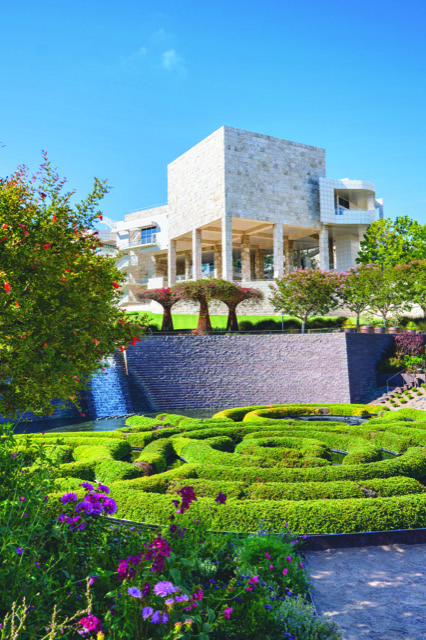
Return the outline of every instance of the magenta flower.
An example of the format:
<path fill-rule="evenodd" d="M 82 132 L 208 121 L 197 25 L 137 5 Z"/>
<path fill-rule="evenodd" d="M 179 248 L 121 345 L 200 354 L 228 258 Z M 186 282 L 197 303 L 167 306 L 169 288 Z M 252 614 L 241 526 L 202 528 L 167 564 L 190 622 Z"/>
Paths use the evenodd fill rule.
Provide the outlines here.
<path fill-rule="evenodd" d="M 161 596 L 164 597 L 168 595 L 170 595 L 174 593 L 178 590 L 178 587 L 175 587 L 171 582 L 167 581 L 159 581 L 154 587 L 154 591 L 155 595 Z"/>
<path fill-rule="evenodd" d="M 271 564 L 270 566 L 269 564 L 269 569 L 272 570 L 273 568 L 273 564 Z"/>
<path fill-rule="evenodd" d="M 94 576 L 90 577 L 88 585 L 89 585 L 90 588 L 94 583 L 97 578 L 98 580 L 98 576 Z"/>
<path fill-rule="evenodd" d="M 257 575 L 255 576 L 254 576 L 249 580 L 249 584 L 254 584 L 258 583 L 259 579 L 259 576 Z"/>
<path fill-rule="evenodd" d="M 230 616 L 233 610 L 232 608 L 228 607 L 226 607 L 224 611 L 224 616 L 225 618 L 230 619 Z"/>
<path fill-rule="evenodd" d="M 283 569 L 283 574 L 284 576 L 287 575 L 288 569 L 286 568 Z"/>
<path fill-rule="evenodd" d="M 200 602 L 203 598 L 203 591 L 200 587 L 192 596 L 192 598 L 195 600 L 199 600 Z"/>
<path fill-rule="evenodd" d="M 268 559 L 272 558 L 271 557 L 271 555 L 267 552 L 265 552 L 265 557 Z"/>
<path fill-rule="evenodd" d="M 81 635 L 91 635 L 98 632 L 102 632 L 102 624 L 100 620 L 92 615 L 83 618 L 77 623 L 83 627 L 77 632 Z"/>
<path fill-rule="evenodd" d="M 290 556 L 287 556 L 286 558 L 287 562 L 291 563 L 292 559 Z"/>

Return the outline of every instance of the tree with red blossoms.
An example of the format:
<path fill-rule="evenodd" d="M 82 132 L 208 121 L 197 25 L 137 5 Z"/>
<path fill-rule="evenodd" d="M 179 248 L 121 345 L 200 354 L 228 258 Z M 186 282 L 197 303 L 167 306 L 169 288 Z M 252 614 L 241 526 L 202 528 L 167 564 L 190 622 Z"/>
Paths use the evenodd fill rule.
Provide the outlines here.
<path fill-rule="evenodd" d="M 244 288 L 237 284 L 224 280 L 218 279 L 214 279 L 216 286 L 216 298 L 226 304 L 228 308 L 228 314 L 226 330 L 229 331 L 238 331 L 239 327 L 236 310 L 237 306 L 242 302 L 246 300 L 254 300 L 259 301 L 263 299 L 263 293 L 259 290 L 252 288 Z"/>
<path fill-rule="evenodd" d="M 175 290 L 165 287 L 167 288 L 160 288 L 149 290 L 149 289 L 142 292 L 137 295 L 138 301 L 153 300 L 159 303 L 163 308 L 163 314 L 161 330 L 164 331 L 173 331 L 173 320 L 171 312 L 172 307 L 180 298 L 179 294 Z"/>
<path fill-rule="evenodd" d="M 282 311 L 291 316 L 299 318 L 302 322 L 302 333 L 304 333 L 308 317 L 312 316 L 325 315 L 332 309 L 338 307 L 338 297 L 339 275 L 334 272 L 316 269 L 299 269 L 275 281 L 275 287 L 271 284 L 272 295 L 270 300 L 277 311 Z"/>
<path fill-rule="evenodd" d="M 71 206 L 72 192 L 63 192 L 65 180 L 61 180 L 44 153 L 44 160 L 36 176 L 30 177 L 26 168 L 21 166 L 11 177 L 0 180 L 0 416 L 16 417 L 18 413 L 28 410 L 40 415 L 51 414 L 55 408 L 52 403 L 55 398 L 63 407 L 71 400 L 78 404 L 79 393 L 88 386 L 91 376 L 99 370 L 102 361 L 115 353 L 118 348 L 125 350 L 128 344 L 136 344 L 145 334 L 140 324 L 129 322 L 124 310 L 118 308 L 119 288 L 125 278 L 116 267 L 114 256 L 100 255 L 101 244 L 93 224 L 102 217 L 97 204 L 108 191 L 107 183 L 96 179 L 92 192 L 81 203 Z"/>

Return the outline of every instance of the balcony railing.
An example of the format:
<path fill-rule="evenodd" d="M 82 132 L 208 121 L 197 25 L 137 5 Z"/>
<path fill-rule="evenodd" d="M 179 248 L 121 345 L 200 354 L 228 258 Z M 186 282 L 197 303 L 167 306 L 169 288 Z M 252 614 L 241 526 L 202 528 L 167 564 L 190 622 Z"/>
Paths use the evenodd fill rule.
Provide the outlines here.
<path fill-rule="evenodd" d="M 134 247 L 138 247 L 151 246 L 157 244 L 157 234 L 153 233 L 149 237 L 145 238 L 141 238 L 140 236 L 136 238 L 132 238 L 126 241 L 120 243 L 120 249 L 128 249 Z"/>
<path fill-rule="evenodd" d="M 148 284 L 148 278 L 144 278 L 136 279 L 131 277 L 127 277 L 123 284 L 126 285 L 145 286 Z"/>

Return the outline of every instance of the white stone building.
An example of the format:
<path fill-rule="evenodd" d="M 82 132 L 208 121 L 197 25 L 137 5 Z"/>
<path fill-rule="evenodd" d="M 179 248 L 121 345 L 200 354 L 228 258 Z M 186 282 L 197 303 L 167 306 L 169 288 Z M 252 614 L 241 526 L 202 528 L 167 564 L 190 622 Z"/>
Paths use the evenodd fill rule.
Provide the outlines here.
<path fill-rule="evenodd" d="M 223 126 L 168 165 L 168 203 L 125 215 L 124 221 L 116 222 L 109 221 L 111 229 L 116 235 L 117 248 L 126 253 L 117 264 L 127 272 L 127 282 L 123 290 L 122 304 L 129 308 L 148 308 L 137 302 L 137 293 L 143 289 L 170 286 L 181 279 L 197 279 L 208 275 L 231 280 L 268 291 L 267 281 L 301 267 L 316 265 L 323 269 L 345 270 L 354 265 L 360 241 L 368 225 L 378 216 L 383 217 L 383 200 L 376 200 L 374 183 L 365 181 L 344 179 L 338 180 L 326 178 L 325 149 Z M 260 306 L 257 313 L 265 313 L 266 309 Z M 153 302 L 150 310 L 160 310 Z"/>

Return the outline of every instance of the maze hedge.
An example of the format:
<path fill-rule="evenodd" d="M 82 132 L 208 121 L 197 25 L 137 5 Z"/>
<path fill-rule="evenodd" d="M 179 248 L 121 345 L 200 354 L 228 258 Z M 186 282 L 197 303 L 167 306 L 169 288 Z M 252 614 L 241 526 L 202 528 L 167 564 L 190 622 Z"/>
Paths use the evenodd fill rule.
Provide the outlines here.
<path fill-rule="evenodd" d="M 125 427 L 113 432 L 48 433 L 17 437 L 18 449 L 25 453 L 29 472 L 37 465 L 41 441 L 52 461 L 61 462 L 55 469 L 58 492 L 77 489 L 80 481 L 89 480 L 107 483 L 118 506 L 117 517 L 154 524 L 164 524 L 174 509 L 172 501 L 183 486 L 193 486 L 198 499 L 190 508 L 194 519 L 203 518 L 212 529 L 226 531 L 256 531 L 260 525 L 281 528 L 287 522 L 293 531 L 303 533 L 336 533 L 426 527 L 426 489 L 422 482 L 426 474 L 426 412 L 406 409 L 391 413 L 369 405 L 335 405 L 317 403 L 308 405 L 289 405 L 237 408 L 219 412 L 211 419 L 193 419 L 176 415 L 161 414 L 155 419 L 137 415 L 127 419 Z M 214 500 L 221 491 L 228 497 L 225 505 L 218 505 Z M 357 416 L 365 420 L 334 420 L 332 416 Z"/>

